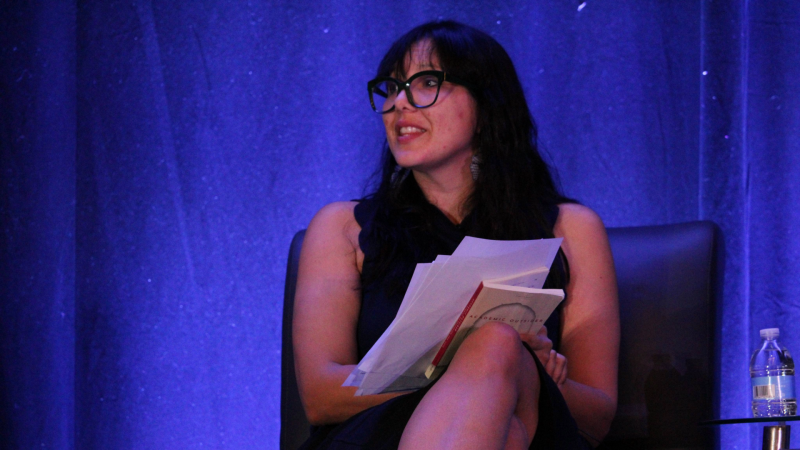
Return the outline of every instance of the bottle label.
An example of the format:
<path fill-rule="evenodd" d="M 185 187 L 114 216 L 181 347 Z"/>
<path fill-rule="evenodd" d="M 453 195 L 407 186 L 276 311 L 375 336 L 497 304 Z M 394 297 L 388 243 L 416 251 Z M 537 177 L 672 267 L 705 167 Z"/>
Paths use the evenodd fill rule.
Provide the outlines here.
<path fill-rule="evenodd" d="M 753 394 L 753 400 L 776 400 L 795 399 L 794 384 L 794 375 L 783 375 L 781 376 L 773 376 L 757 377 L 751 378 L 751 382 Z"/>

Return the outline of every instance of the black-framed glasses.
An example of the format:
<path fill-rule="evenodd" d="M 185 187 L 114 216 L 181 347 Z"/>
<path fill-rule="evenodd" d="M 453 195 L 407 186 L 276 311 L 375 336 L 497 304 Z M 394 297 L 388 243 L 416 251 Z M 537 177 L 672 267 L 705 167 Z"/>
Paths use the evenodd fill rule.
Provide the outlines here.
<path fill-rule="evenodd" d="M 443 82 L 450 82 L 469 87 L 468 83 L 457 77 L 443 71 L 435 70 L 425 70 L 415 74 L 403 81 L 390 77 L 379 77 L 368 82 L 368 88 L 372 109 L 378 113 L 383 114 L 393 111 L 395 106 L 395 101 L 401 90 L 405 91 L 407 99 L 415 108 L 426 108 L 431 106 L 436 102 Z"/>

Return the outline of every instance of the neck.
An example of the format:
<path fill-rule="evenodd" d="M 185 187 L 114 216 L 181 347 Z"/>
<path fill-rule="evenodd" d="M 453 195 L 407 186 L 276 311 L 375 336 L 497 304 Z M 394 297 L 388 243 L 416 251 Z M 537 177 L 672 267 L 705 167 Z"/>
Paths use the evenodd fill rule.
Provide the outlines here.
<path fill-rule="evenodd" d="M 469 211 L 465 210 L 465 204 L 474 187 L 474 183 L 468 164 L 454 173 L 446 174 L 413 171 L 413 176 L 428 201 L 441 210 L 443 214 L 455 224 L 459 224 Z"/>

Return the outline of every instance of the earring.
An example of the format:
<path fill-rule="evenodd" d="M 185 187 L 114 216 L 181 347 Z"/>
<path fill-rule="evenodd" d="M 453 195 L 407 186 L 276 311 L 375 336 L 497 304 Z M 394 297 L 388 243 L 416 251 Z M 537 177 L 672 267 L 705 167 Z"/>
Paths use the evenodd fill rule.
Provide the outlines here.
<path fill-rule="evenodd" d="M 470 166 L 470 171 L 472 175 L 473 180 L 476 181 L 478 178 L 480 172 L 480 168 L 479 166 L 480 162 L 481 162 L 479 157 L 477 155 L 473 155 L 472 158 Z"/>

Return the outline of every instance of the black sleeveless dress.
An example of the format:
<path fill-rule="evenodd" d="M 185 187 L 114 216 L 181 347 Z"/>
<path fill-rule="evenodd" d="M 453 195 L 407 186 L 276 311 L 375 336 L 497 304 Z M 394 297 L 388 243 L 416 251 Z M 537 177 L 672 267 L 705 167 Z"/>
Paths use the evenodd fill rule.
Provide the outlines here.
<path fill-rule="evenodd" d="M 361 200 L 355 208 L 355 217 L 362 229 L 359 238 L 359 244 L 364 255 L 362 270 L 362 302 L 357 325 L 357 340 L 359 360 L 365 355 L 393 320 L 400 306 L 407 285 L 417 263 L 433 261 L 438 254 L 450 255 L 466 235 L 464 229 L 469 227 L 470 215 L 459 225 L 455 225 L 433 205 L 425 204 L 433 231 L 417 238 L 414 242 L 418 244 L 414 251 L 402 252 L 387 275 L 378 280 L 371 276 L 378 265 L 377 257 L 379 233 L 374 232 L 372 224 L 378 207 L 371 199 Z M 361 412 L 341 424 L 313 427 L 311 437 L 300 449 L 396 449 L 406 425 L 417 405 L 432 385 L 412 393 L 397 397 Z M 592 449 L 578 433 L 577 427 L 557 386 L 534 356 L 542 382 L 539 404 L 539 422 L 531 449 Z M 562 259 L 557 257 L 545 284 L 545 288 L 564 288 L 553 280 L 565 280 Z M 560 336 L 559 310 L 555 311 L 546 323 L 548 334 L 557 350 Z M 558 207 L 553 205 L 548 215 L 551 230 L 558 215 Z"/>

